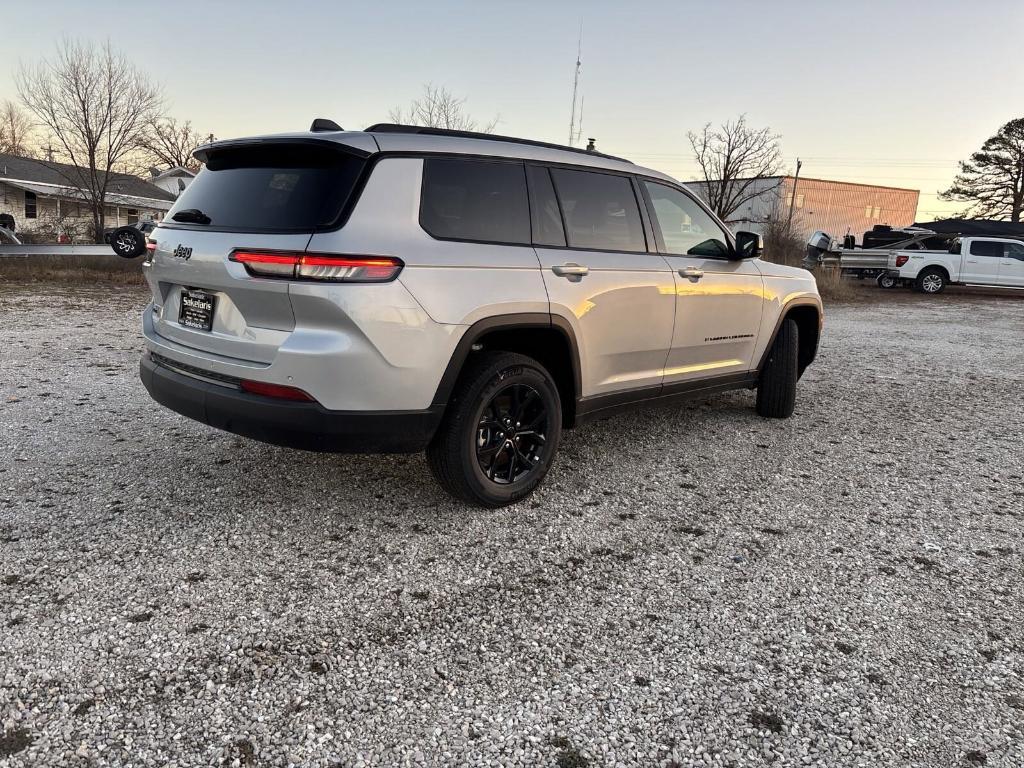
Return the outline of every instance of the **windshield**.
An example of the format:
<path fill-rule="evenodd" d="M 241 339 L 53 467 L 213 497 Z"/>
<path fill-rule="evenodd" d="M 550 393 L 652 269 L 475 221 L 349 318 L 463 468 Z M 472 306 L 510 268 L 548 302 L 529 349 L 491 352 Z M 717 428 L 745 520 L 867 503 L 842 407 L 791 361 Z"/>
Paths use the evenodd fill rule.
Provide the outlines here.
<path fill-rule="evenodd" d="M 176 226 L 184 222 L 214 229 L 249 230 L 284 232 L 309 231 L 331 224 L 337 220 L 356 183 L 364 161 L 334 146 L 316 146 L 296 144 L 279 144 L 214 150 L 206 165 L 179 197 L 165 218 L 165 223 Z"/>

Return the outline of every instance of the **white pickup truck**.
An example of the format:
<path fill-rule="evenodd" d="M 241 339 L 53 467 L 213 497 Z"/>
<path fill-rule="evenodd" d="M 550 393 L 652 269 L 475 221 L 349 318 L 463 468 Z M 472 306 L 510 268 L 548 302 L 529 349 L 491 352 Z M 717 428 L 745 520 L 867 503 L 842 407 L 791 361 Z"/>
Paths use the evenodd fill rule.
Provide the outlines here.
<path fill-rule="evenodd" d="M 910 286 L 921 293 L 939 294 L 949 284 L 959 284 L 1015 288 L 1024 288 L 1024 240 L 988 237 L 964 237 L 954 241 L 948 252 L 909 250 L 892 251 L 889 255 L 887 277 L 905 286 Z"/>

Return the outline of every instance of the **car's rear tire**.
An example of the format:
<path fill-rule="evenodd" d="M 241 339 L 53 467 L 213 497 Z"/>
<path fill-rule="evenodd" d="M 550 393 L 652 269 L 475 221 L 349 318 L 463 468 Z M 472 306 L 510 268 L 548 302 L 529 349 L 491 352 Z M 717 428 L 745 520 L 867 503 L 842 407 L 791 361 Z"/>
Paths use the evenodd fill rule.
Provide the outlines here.
<path fill-rule="evenodd" d="M 935 267 L 930 267 L 921 271 L 915 280 L 914 287 L 919 292 L 934 295 L 942 292 L 948 283 L 946 276 L 942 270 Z"/>
<path fill-rule="evenodd" d="M 788 418 L 794 412 L 798 374 L 799 330 L 796 321 L 788 317 L 783 322 L 770 351 L 769 356 L 759 376 L 756 400 L 756 410 L 760 416 L 772 418 Z"/>
<path fill-rule="evenodd" d="M 458 499 L 484 507 L 499 507 L 524 499 L 540 484 L 550 467 L 559 444 L 562 425 L 562 410 L 556 384 L 545 368 L 536 361 L 523 355 L 505 352 L 482 352 L 474 355 L 461 375 L 438 430 L 425 452 L 431 472 L 443 488 Z"/>
<path fill-rule="evenodd" d="M 116 229 L 111 235 L 110 244 L 115 253 L 123 258 L 134 258 L 145 253 L 146 238 L 139 230 L 131 226 L 126 226 Z"/>

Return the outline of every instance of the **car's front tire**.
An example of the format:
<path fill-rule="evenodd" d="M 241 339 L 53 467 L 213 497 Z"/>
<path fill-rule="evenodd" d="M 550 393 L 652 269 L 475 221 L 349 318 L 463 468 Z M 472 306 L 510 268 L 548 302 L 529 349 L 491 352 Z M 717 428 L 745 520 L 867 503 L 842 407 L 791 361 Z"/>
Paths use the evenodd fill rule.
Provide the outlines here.
<path fill-rule="evenodd" d="M 769 353 L 769 356 L 759 376 L 756 399 L 756 410 L 760 416 L 772 418 L 788 418 L 794 412 L 798 374 L 799 330 L 795 320 L 787 318 L 783 322 Z"/>
<path fill-rule="evenodd" d="M 433 475 L 444 489 L 457 498 L 475 505 L 494 508 L 516 502 L 527 496 L 540 484 L 550 467 L 560 441 L 563 415 L 557 387 L 550 374 L 536 361 L 523 355 L 504 352 L 485 352 L 474 355 L 463 372 L 437 432 L 425 452 Z"/>

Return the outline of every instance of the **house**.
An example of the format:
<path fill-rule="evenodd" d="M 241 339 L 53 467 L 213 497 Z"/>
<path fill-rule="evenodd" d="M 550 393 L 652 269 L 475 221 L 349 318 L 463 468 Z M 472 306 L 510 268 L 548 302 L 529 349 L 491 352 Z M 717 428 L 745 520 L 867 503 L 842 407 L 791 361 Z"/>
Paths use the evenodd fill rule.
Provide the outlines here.
<path fill-rule="evenodd" d="M 728 225 L 734 230 L 744 230 L 764 233 L 765 223 L 774 211 L 787 218 L 792 202 L 793 222 L 797 230 L 806 234 L 819 230 L 840 238 L 848 233 L 858 236 L 877 225 L 884 224 L 897 228 L 911 225 L 916 217 L 920 191 L 911 189 L 790 176 L 775 176 L 753 181 L 750 192 L 757 193 L 729 217 Z M 706 198 L 706 182 L 688 182 L 689 187 Z"/>
<path fill-rule="evenodd" d="M 92 218 L 88 192 L 83 188 L 87 170 L 75 166 L 0 153 L 0 213 L 13 215 L 18 233 L 34 233 L 45 237 L 67 235 L 78 240 L 91 240 Z M 113 227 L 133 223 L 141 218 L 160 219 L 173 204 L 176 195 L 159 186 L 129 174 L 112 173 L 105 202 L 105 227 Z"/>
<path fill-rule="evenodd" d="M 181 166 L 175 166 L 162 171 L 156 168 L 150 168 L 151 178 L 150 183 L 163 189 L 176 197 L 189 185 L 196 175 L 193 171 Z"/>

